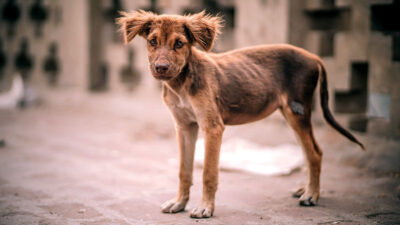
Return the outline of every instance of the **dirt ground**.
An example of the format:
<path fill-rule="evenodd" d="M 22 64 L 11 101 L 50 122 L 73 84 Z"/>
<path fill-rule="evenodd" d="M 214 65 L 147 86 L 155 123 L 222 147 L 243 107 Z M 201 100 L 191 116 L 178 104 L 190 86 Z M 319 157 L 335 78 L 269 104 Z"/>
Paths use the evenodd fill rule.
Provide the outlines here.
<path fill-rule="evenodd" d="M 52 91 L 52 97 L 47 99 L 39 106 L 21 110 L 0 110 L 0 138 L 5 141 L 0 149 L 0 225 L 38 224 L 42 225 L 83 224 L 231 224 L 400 224 L 400 141 L 357 134 L 369 150 L 364 153 L 360 149 L 330 128 L 317 116 L 314 120 L 316 136 L 324 152 L 321 196 L 318 207 L 299 207 L 297 199 L 291 197 L 291 192 L 307 181 L 304 169 L 287 176 L 264 176 L 243 172 L 221 171 L 214 218 L 208 219 L 191 219 L 188 212 L 199 203 L 201 196 L 201 168 L 195 168 L 191 199 L 184 212 L 175 214 L 164 214 L 160 212 L 160 204 L 174 196 L 177 188 L 178 154 L 173 124 L 167 109 L 163 105 L 158 94 L 87 94 L 65 91 Z M 295 143 L 294 135 L 278 113 L 269 118 L 247 125 L 227 127 L 224 138 L 239 137 L 263 145 L 276 145 L 284 143 Z"/>

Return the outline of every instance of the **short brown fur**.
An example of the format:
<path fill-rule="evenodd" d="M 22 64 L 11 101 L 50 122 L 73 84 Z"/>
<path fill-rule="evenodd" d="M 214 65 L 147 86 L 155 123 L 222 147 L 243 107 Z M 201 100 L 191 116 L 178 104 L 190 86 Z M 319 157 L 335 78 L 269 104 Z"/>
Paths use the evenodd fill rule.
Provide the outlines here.
<path fill-rule="evenodd" d="M 180 163 L 179 174 L 180 182 L 177 196 L 162 205 L 162 212 L 169 213 L 183 211 L 188 201 L 192 177 L 195 144 L 199 128 L 205 133 L 205 157 L 203 175 L 203 196 L 200 205 L 191 212 L 191 217 L 198 218 L 212 217 L 214 210 L 214 203 L 218 182 L 218 167 L 220 146 L 225 125 L 233 125 L 246 123 L 262 119 L 279 109 L 293 129 L 302 146 L 309 170 L 309 180 L 307 185 L 294 194 L 300 198 L 300 205 L 311 206 L 316 204 L 319 197 L 319 186 L 322 152 L 314 138 L 311 122 L 311 109 L 313 94 L 319 79 L 320 85 L 321 105 L 327 122 L 344 135 L 364 149 L 363 145 L 352 135 L 337 123 L 330 112 L 328 105 L 327 79 L 323 63 L 319 57 L 299 48 L 289 45 L 264 45 L 241 49 L 219 54 L 207 53 L 212 47 L 216 37 L 220 31 L 222 20 L 218 17 L 209 16 L 202 12 L 197 14 L 184 16 L 170 15 L 158 15 L 143 11 L 137 11 L 129 14 L 124 12 L 118 20 L 127 43 L 138 34 L 147 40 L 148 56 L 151 71 L 154 77 L 162 81 L 163 87 L 163 101 L 170 110 L 175 122 L 180 154 Z M 199 45 L 204 51 L 195 48 L 195 44 Z"/>

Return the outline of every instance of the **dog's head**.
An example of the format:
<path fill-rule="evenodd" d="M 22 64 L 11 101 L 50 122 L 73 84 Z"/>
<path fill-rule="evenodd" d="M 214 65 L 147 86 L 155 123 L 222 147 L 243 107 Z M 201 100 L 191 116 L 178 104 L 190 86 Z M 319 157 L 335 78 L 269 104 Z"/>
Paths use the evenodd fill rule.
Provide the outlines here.
<path fill-rule="evenodd" d="M 220 17 L 207 15 L 203 11 L 197 14 L 184 16 L 172 15 L 157 15 L 153 13 L 140 10 L 130 13 L 121 12 L 122 17 L 116 21 L 121 27 L 126 43 L 130 42 L 136 35 L 140 35 L 147 40 L 148 55 L 151 72 L 156 79 L 164 80 L 168 80 L 178 76 L 187 63 L 187 60 L 190 55 L 192 46 L 197 43 L 204 51 L 209 51 L 212 47 L 215 39 L 220 29 L 222 21 Z"/>

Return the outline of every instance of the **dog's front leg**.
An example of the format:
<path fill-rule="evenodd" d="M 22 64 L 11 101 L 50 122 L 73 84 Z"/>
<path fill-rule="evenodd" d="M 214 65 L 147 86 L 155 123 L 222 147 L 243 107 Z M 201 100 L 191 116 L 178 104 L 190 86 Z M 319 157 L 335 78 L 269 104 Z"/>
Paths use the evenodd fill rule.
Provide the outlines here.
<path fill-rule="evenodd" d="M 179 179 L 180 180 L 178 192 L 176 197 L 166 202 L 161 206 L 162 212 L 167 213 L 175 213 L 184 210 L 187 203 L 189 199 L 190 189 L 191 184 L 192 186 L 192 181 L 193 165 L 195 145 L 196 143 L 198 131 L 198 125 L 194 123 L 189 125 L 176 125 L 176 129 L 179 148 L 180 156 Z"/>
<path fill-rule="evenodd" d="M 205 141 L 205 153 L 203 173 L 203 194 L 201 204 L 191 212 L 191 217 L 196 218 L 207 218 L 212 216 L 213 214 L 215 203 L 215 194 L 217 190 L 218 183 L 219 161 L 220 149 L 224 127 L 221 123 L 212 123 L 211 127 L 207 127 L 204 129 Z"/>

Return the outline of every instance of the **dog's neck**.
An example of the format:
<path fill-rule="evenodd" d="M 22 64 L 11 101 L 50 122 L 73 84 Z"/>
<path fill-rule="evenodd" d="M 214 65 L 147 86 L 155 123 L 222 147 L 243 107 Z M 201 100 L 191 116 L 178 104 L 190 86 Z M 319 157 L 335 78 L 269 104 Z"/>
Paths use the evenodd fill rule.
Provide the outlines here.
<path fill-rule="evenodd" d="M 168 86 L 176 91 L 180 90 L 185 83 L 187 79 L 189 72 L 189 63 L 187 63 L 182 69 L 180 73 L 174 78 L 170 80 L 164 82 L 168 85 Z"/>

